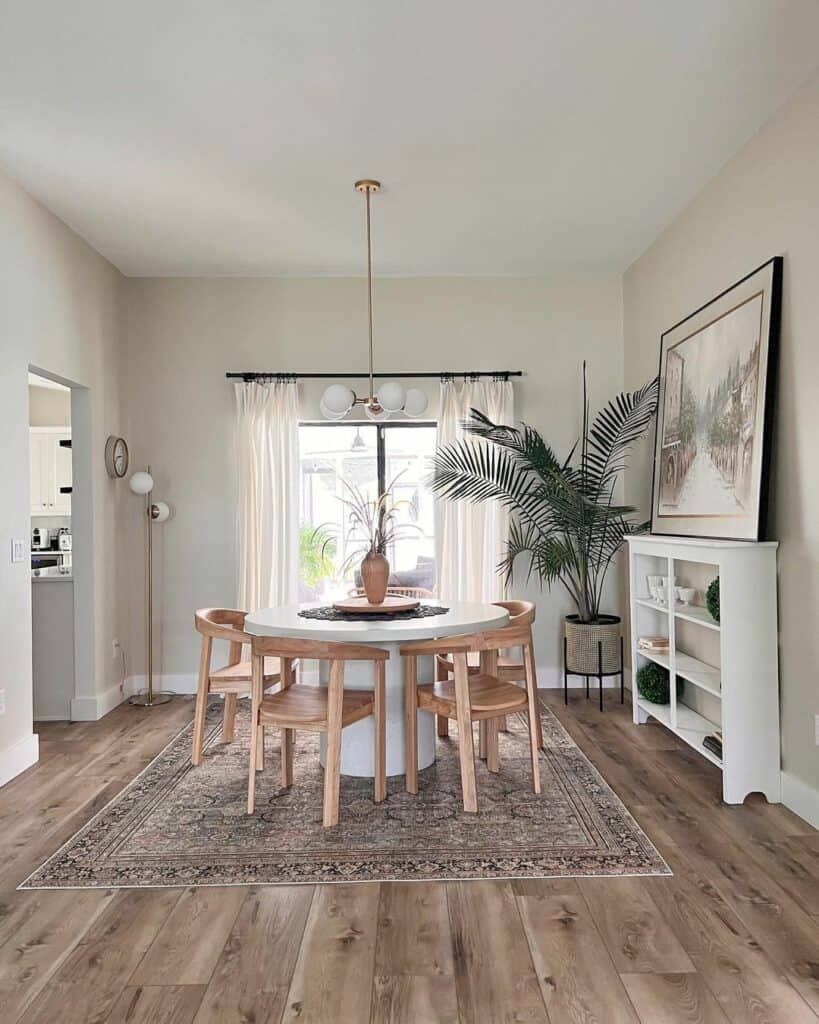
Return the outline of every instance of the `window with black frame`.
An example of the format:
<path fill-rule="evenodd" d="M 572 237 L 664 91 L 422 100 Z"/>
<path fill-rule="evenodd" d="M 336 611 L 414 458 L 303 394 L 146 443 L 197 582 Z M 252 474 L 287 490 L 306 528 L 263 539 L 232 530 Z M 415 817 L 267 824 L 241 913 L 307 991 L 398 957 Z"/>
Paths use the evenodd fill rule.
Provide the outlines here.
<path fill-rule="evenodd" d="M 299 428 L 300 462 L 300 508 L 299 555 L 300 601 L 330 601 L 347 595 L 359 584 L 358 559 L 352 558 L 361 542 L 351 531 L 343 499 L 350 497 L 346 484 L 357 487 L 370 501 L 389 489 L 396 507 L 398 522 L 404 525 L 387 554 L 391 567 L 391 585 L 434 588 L 436 579 L 433 494 L 425 483 L 431 471 L 436 439 L 435 423 L 403 421 L 384 424 L 348 422 L 340 423 L 302 423 Z"/>

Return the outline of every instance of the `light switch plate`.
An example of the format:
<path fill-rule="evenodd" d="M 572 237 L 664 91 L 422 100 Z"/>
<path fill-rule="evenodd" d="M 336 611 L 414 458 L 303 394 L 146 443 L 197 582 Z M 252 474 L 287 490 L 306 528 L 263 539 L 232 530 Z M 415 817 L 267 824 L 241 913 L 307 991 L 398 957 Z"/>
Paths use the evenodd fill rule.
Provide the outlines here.
<path fill-rule="evenodd" d="M 0 715 L 4 715 L 6 711 L 6 693 L 5 689 L 0 689 Z"/>
<path fill-rule="evenodd" d="M 26 558 L 26 541 L 18 539 L 13 539 L 11 546 L 11 559 L 12 563 L 17 563 L 24 562 Z"/>

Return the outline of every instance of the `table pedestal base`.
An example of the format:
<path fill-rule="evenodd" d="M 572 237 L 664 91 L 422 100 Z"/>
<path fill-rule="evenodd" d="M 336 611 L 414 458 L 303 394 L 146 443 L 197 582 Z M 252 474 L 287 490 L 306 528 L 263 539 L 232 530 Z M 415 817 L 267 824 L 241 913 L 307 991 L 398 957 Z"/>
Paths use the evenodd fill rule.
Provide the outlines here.
<path fill-rule="evenodd" d="M 381 643 L 374 645 L 390 651 L 390 657 L 386 664 L 386 775 L 390 776 L 405 775 L 405 710 L 402 660 L 398 643 Z M 341 775 L 370 778 L 374 777 L 374 718 L 370 716 L 344 728 L 342 734 Z M 434 715 L 419 710 L 418 714 L 418 769 L 424 769 L 435 761 L 435 732 Z M 374 663 L 360 662 L 345 662 L 345 689 L 372 689 L 374 680 Z M 433 679 L 433 658 L 421 656 L 418 660 L 420 682 Z M 329 667 L 327 662 L 321 662 L 321 686 L 327 686 Z M 326 734 L 320 734 L 320 762 L 325 764 Z"/>

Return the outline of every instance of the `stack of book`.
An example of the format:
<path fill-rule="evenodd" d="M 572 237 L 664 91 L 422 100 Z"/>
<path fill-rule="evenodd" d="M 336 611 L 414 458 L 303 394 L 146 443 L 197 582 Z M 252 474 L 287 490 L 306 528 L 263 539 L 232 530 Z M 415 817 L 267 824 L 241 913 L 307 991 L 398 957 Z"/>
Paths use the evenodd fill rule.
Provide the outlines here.
<path fill-rule="evenodd" d="M 667 637 L 659 636 L 645 636 L 638 639 L 637 645 L 638 649 L 644 650 L 657 653 L 667 653 L 669 650 L 669 641 Z"/>
<path fill-rule="evenodd" d="M 723 755 L 722 735 L 721 730 L 716 730 L 711 734 L 706 736 L 703 740 L 703 746 L 721 759 Z"/>

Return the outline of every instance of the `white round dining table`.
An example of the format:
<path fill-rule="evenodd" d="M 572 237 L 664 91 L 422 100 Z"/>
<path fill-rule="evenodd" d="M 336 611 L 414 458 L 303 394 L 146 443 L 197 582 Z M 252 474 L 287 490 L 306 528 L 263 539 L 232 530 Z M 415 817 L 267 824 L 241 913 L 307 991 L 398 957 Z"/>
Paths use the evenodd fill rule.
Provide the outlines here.
<path fill-rule="evenodd" d="M 324 620 L 299 616 L 300 611 L 321 606 L 321 602 L 272 607 L 248 614 L 245 621 L 245 632 L 256 635 L 302 638 L 319 641 L 336 641 L 373 645 L 389 651 L 389 660 L 386 665 L 386 772 L 389 777 L 405 773 L 405 725 L 403 667 L 399 649 L 402 644 L 412 640 L 439 638 L 501 627 L 508 623 L 508 612 L 498 605 L 467 602 L 442 602 L 424 599 L 423 604 L 443 605 L 449 609 L 442 614 L 417 618 L 384 619 Z M 374 774 L 374 719 L 370 716 L 344 728 L 342 735 L 341 773 L 345 775 L 371 778 Z M 428 767 L 435 759 L 435 722 L 432 713 L 418 711 L 418 764 L 421 769 Z M 368 662 L 346 662 L 344 688 L 355 689 L 373 689 L 373 664 Z M 434 666 L 432 657 L 422 657 L 418 663 L 419 683 L 434 680 Z M 327 664 L 321 663 L 320 685 L 327 684 Z M 326 738 L 322 733 L 320 755 L 323 764 Z"/>

